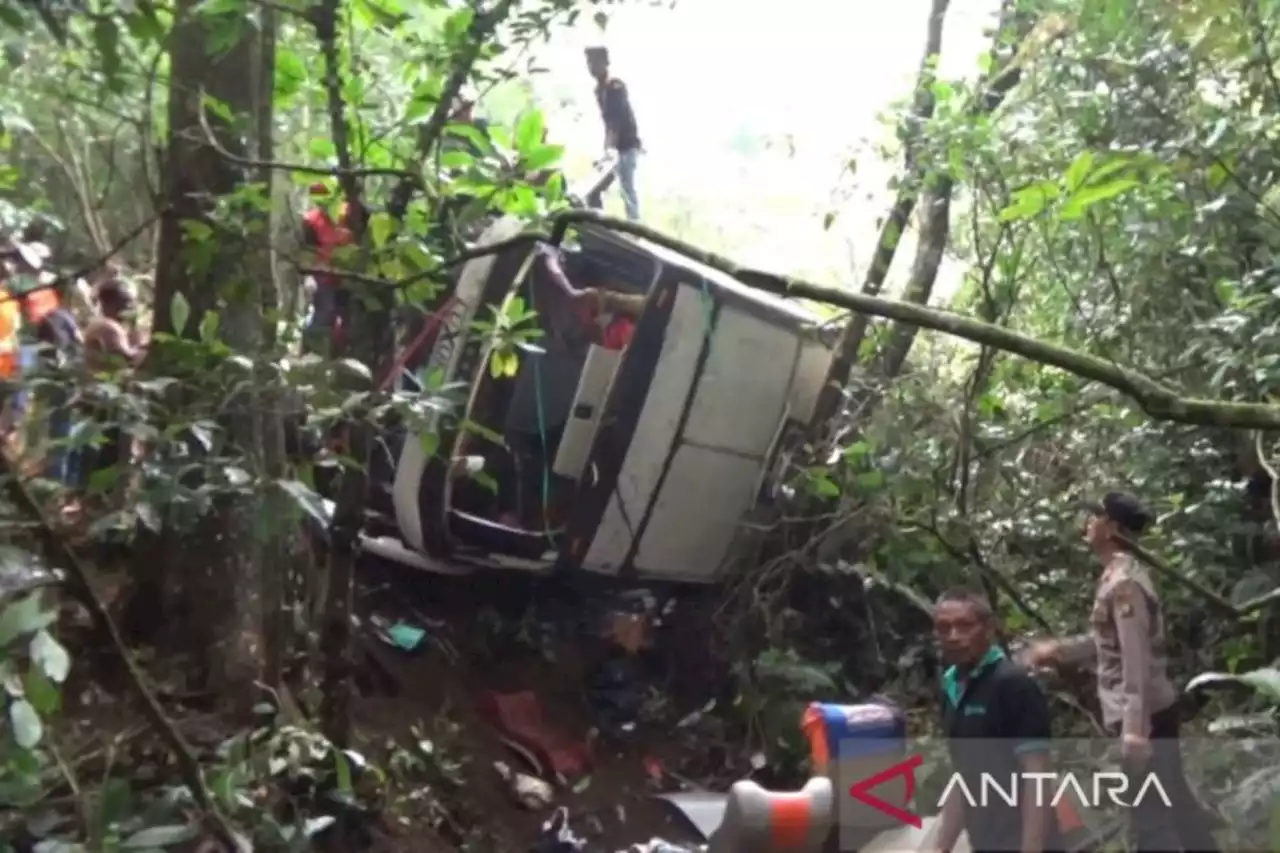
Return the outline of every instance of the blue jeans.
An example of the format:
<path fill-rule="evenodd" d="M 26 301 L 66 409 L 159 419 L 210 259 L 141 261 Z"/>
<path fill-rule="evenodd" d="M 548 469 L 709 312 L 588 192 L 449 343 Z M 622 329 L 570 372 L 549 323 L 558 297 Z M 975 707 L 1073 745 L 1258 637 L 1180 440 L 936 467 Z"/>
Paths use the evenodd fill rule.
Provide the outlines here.
<path fill-rule="evenodd" d="M 619 152 L 615 172 L 618 178 L 628 221 L 636 221 L 640 219 L 639 201 L 635 181 L 635 174 L 640 153 L 640 149 L 632 149 Z"/>
<path fill-rule="evenodd" d="M 53 445 L 48 451 L 44 476 L 72 488 L 81 487 L 80 450 L 70 445 L 77 430 L 72 417 L 72 410 L 63 399 L 50 400 L 51 406 L 48 423 L 48 438 Z"/>
<path fill-rule="evenodd" d="M 38 364 L 38 356 L 39 350 L 37 345 L 21 345 L 19 349 L 19 368 L 18 381 L 23 382 L 27 376 Z M 16 422 L 26 411 L 31 393 L 24 387 L 21 387 L 14 395 L 12 399 L 12 412 Z"/>

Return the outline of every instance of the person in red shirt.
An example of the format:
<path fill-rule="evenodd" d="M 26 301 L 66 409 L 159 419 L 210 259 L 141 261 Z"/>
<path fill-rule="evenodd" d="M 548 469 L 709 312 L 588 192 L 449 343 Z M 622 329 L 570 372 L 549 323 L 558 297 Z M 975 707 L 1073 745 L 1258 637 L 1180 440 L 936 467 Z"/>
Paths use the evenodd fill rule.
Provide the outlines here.
<path fill-rule="evenodd" d="M 545 352 L 524 356 L 509 399 L 503 431 L 513 455 L 516 483 L 498 523 L 532 531 L 551 526 L 560 513 L 543 505 L 548 502 L 554 507 L 559 503 L 550 469 L 568 418 L 589 344 L 622 351 L 628 345 L 646 300 L 645 296 L 614 292 L 608 289 L 576 286 L 564 267 L 569 259 L 556 247 L 541 243 L 536 249 L 536 264 L 527 284 L 527 298 L 545 334 L 538 342 Z"/>
<path fill-rule="evenodd" d="M 591 343 L 613 350 L 623 350 L 629 343 L 637 320 L 643 311 L 646 299 L 643 294 L 631 294 L 596 287 L 577 288 L 565 271 L 563 259 L 559 249 L 541 244 L 537 248 L 542 274 L 534 279 L 537 295 L 534 300 L 535 308 L 548 321 L 553 338 L 585 336 Z M 605 316 L 610 316 L 609 322 L 603 325 L 598 321 Z"/>
<path fill-rule="evenodd" d="M 620 351 L 625 349 L 629 344 L 634 333 L 635 321 L 624 315 L 616 315 L 605 327 L 602 338 L 601 345 L 607 349 Z"/>
<path fill-rule="evenodd" d="M 352 242 L 353 237 L 349 226 L 349 211 L 345 201 L 340 208 L 337 222 L 328 212 L 327 203 L 331 196 L 331 189 L 325 183 L 315 183 L 310 189 L 315 206 L 305 214 L 303 221 L 303 243 L 310 256 L 305 266 L 321 271 L 314 273 L 315 291 L 312 297 L 311 316 L 304 335 L 304 347 L 312 352 L 341 342 L 349 292 L 343 284 L 340 276 L 331 272 L 335 250 Z"/>

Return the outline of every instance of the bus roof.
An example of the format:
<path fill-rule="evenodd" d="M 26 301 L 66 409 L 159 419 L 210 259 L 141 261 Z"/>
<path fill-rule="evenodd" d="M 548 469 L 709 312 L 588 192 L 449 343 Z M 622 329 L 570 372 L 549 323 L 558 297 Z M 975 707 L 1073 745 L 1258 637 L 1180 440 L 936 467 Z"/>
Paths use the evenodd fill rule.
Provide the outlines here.
<path fill-rule="evenodd" d="M 613 232 L 617 237 L 628 240 L 655 257 L 665 265 L 679 267 L 704 280 L 718 290 L 732 294 L 737 298 L 778 312 L 794 322 L 805 324 L 820 324 L 823 318 L 798 300 L 779 296 L 747 285 L 726 273 L 680 253 L 643 238 Z"/>

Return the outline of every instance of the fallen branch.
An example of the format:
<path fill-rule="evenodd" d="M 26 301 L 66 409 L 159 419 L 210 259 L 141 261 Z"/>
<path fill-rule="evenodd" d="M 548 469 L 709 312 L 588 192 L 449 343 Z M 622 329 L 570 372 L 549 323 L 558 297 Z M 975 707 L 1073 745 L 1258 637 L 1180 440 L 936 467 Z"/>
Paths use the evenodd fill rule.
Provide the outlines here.
<path fill-rule="evenodd" d="M 575 210 L 557 216 L 552 234 L 553 243 L 574 222 L 591 222 L 653 242 L 736 278 L 741 283 L 779 296 L 807 299 L 940 332 L 1017 355 L 1099 383 L 1126 394 L 1152 419 L 1195 425 L 1247 429 L 1280 429 L 1280 406 L 1186 397 L 1147 375 L 1100 358 L 946 310 L 812 284 L 799 279 L 745 268 L 722 256 L 698 248 L 647 227 L 632 222 L 601 216 L 593 211 Z"/>
<path fill-rule="evenodd" d="M 1280 601 L 1280 587 L 1263 595 L 1250 599 L 1239 605 L 1233 604 L 1227 599 L 1172 566 L 1156 555 L 1146 550 L 1132 540 L 1122 539 L 1123 544 L 1137 559 L 1200 597 L 1226 616 L 1238 619 L 1252 614 L 1274 602 Z"/>
<path fill-rule="evenodd" d="M 174 758 L 179 774 L 190 791 L 193 801 L 203 812 L 211 832 L 231 851 L 243 850 L 243 843 L 216 806 L 194 753 L 165 713 L 151 689 L 147 685 L 145 676 L 132 658 L 114 621 L 90 582 L 85 566 L 70 546 L 56 533 L 39 504 L 25 486 L 9 458 L 0 453 L 0 474 L 10 499 L 20 511 L 32 517 L 38 524 L 37 530 L 49 558 L 65 565 L 72 590 L 88 610 L 95 625 L 109 640 L 112 649 L 124 665 L 130 686 L 142 704 L 143 714 L 165 743 Z"/>
<path fill-rule="evenodd" d="M 107 261 L 140 235 L 163 215 L 164 209 L 157 212 L 137 226 L 112 246 L 106 253 L 90 263 L 72 272 L 57 275 L 51 282 L 29 288 L 17 295 L 7 294 L 0 298 L 0 304 L 10 301 L 22 299 L 34 292 L 59 288 L 68 282 L 73 282 L 104 265 Z"/>
<path fill-rule="evenodd" d="M 549 240 L 547 234 L 530 231 L 505 240 L 473 247 L 436 262 L 426 269 L 394 281 L 331 267 L 324 268 L 305 266 L 297 268 L 301 275 L 324 275 L 368 285 L 395 288 L 404 288 L 420 282 L 472 260 L 501 253 L 513 248 L 532 247 L 538 242 Z"/>

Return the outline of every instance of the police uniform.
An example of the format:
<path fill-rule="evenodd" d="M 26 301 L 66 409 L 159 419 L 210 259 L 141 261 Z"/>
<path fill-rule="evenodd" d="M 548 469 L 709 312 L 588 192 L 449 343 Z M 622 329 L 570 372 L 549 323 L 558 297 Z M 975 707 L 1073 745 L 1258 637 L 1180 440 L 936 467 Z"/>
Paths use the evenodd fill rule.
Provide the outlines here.
<path fill-rule="evenodd" d="M 982 790 L 984 774 L 1004 789 L 1021 770 L 1021 756 L 1049 750 L 1051 734 L 1048 701 L 1039 687 L 1023 668 L 1008 660 L 1000 648 L 993 646 L 973 669 L 962 676 L 957 666 L 950 667 L 943 675 L 943 730 L 947 737 L 952 769 L 975 796 Z M 972 851 L 1015 851 L 1021 848 L 1022 808 L 1030 804 L 1021 802 L 1011 806 L 995 795 L 980 809 L 966 808 L 965 827 Z M 1045 851 L 1058 850 L 1056 820 L 1050 819 Z"/>
<path fill-rule="evenodd" d="M 1173 806 L 1171 810 L 1160 796 L 1143 797 L 1132 810 L 1132 827 L 1139 851 L 1208 851 L 1217 849 L 1204 814 L 1185 777 L 1179 743 L 1178 694 L 1168 675 L 1167 631 L 1159 596 L 1147 568 L 1128 552 L 1118 552 L 1110 558 L 1099 581 L 1091 613 L 1089 636 L 1064 647 L 1064 660 L 1093 658 L 1096 667 L 1098 697 L 1105 727 L 1116 736 L 1150 739 L 1152 757 L 1129 787 L 1135 793 L 1151 772 L 1156 775 Z M 1099 505 L 1086 507 L 1097 514 L 1111 518 L 1136 536 L 1146 527 L 1149 518 L 1135 498 L 1124 493 L 1109 493 Z"/>

